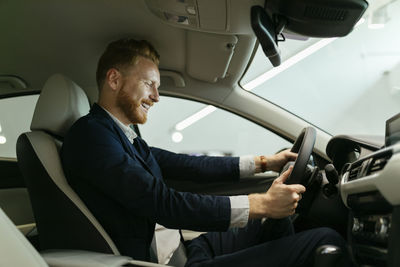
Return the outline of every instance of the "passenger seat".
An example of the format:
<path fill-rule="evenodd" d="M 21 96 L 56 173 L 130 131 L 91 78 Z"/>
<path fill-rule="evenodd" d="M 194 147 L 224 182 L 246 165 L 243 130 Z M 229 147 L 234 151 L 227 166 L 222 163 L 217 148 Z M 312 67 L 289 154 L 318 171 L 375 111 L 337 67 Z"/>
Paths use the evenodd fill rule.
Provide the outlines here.
<path fill-rule="evenodd" d="M 146 262 L 133 260 L 129 257 L 123 256 L 119 256 L 88 251 L 66 250 L 55 250 L 47 251 L 40 255 L 16 227 L 6 215 L 0 207 L 0 234 L 1 238 L 0 247 L 0 266 L 25 267 L 76 267 L 80 266 L 91 267 L 119 267 L 124 266 L 163 267 L 164 265 L 155 264 Z"/>
<path fill-rule="evenodd" d="M 0 207 L 0 234 L 1 238 L 0 247 L 0 266 L 19 266 L 42 267 L 46 267 L 48 266 L 39 254 L 27 240 L 11 221 L 6 215 Z"/>

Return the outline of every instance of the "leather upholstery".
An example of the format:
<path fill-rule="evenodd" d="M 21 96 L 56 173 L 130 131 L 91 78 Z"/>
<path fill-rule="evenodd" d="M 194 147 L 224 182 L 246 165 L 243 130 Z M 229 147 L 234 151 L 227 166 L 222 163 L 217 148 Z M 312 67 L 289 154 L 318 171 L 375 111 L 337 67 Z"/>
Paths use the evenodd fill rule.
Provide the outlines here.
<path fill-rule="evenodd" d="M 0 234 L 1 238 L 0 247 L 0 266 L 19 266 L 42 267 L 46 267 L 48 266 L 38 253 L 26 239 L 5 214 L 0 207 Z"/>
<path fill-rule="evenodd" d="M 111 239 L 75 192 L 71 188 L 67 182 L 60 161 L 59 152 L 62 138 L 74 122 L 89 111 L 89 103 L 86 95 L 80 87 L 66 77 L 60 74 L 56 74 L 49 78 L 42 91 L 37 103 L 31 125 L 32 132 L 21 134 L 17 142 L 17 156 L 19 165 L 29 192 L 39 235 L 41 249 L 79 249 L 119 255 L 117 248 Z"/>
<path fill-rule="evenodd" d="M 59 137 L 63 137 L 75 121 L 79 118 L 88 113 L 90 108 L 88 98 L 82 89 L 72 81 L 66 77 L 60 74 L 55 74 L 47 80 L 41 92 L 41 94 L 36 105 L 31 125 L 31 130 L 42 130 L 53 134 Z"/>

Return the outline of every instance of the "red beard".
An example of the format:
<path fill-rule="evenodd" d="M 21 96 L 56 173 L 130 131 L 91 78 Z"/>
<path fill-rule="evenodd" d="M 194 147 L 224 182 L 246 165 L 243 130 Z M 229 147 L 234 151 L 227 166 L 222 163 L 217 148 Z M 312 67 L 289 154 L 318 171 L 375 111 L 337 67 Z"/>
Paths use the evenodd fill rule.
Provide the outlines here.
<path fill-rule="evenodd" d="M 147 120 L 147 115 L 142 111 L 141 113 L 141 102 L 137 103 L 133 100 L 130 98 L 129 94 L 124 91 L 123 87 L 122 87 L 118 94 L 117 99 L 117 104 L 119 108 L 120 108 L 131 123 L 136 124 L 144 124 Z"/>

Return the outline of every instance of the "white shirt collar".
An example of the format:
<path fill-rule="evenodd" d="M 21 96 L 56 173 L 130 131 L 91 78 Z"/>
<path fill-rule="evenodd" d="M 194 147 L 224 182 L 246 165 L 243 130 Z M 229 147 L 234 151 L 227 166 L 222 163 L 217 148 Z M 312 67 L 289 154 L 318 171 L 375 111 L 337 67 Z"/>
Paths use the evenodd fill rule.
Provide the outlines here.
<path fill-rule="evenodd" d="M 121 129 L 131 143 L 133 144 L 134 140 L 137 136 L 137 135 L 133 129 L 131 127 L 124 124 L 108 111 L 104 108 L 102 107 L 108 114 L 113 120 Z"/>

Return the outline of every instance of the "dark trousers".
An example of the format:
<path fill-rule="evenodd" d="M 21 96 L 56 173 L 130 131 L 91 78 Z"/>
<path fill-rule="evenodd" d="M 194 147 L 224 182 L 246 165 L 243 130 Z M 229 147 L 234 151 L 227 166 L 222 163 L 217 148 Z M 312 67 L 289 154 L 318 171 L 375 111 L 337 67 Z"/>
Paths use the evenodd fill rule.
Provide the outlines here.
<path fill-rule="evenodd" d="M 243 267 L 266 266 L 313 266 L 314 256 L 317 247 L 328 244 L 340 247 L 346 253 L 345 241 L 338 233 L 329 228 L 319 228 L 306 231 L 295 234 L 290 220 L 287 218 L 278 220 L 274 219 L 268 219 L 263 223 L 259 220 L 255 220 L 249 221 L 248 225 L 244 228 L 231 229 L 226 232 L 212 232 L 204 234 L 191 241 L 186 244 L 188 261 L 185 266 L 239 266 Z M 345 260 L 341 266 L 351 266 L 347 256 Z"/>

